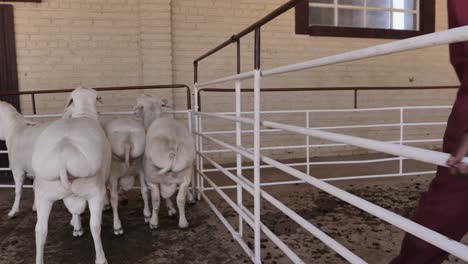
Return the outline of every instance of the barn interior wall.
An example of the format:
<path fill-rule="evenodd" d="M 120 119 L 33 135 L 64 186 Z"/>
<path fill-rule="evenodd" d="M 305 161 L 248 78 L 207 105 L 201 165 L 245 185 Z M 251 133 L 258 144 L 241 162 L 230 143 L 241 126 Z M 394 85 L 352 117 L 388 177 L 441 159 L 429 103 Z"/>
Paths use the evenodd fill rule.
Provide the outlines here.
<path fill-rule="evenodd" d="M 112 86 L 193 82 L 193 60 L 197 57 L 241 30 L 285 2 L 283 0 L 57 0 L 43 0 L 42 3 L 14 3 L 20 90 L 72 88 L 80 84 L 91 86 Z M 387 86 L 454 85 L 458 82 L 449 63 L 447 46 L 431 48 L 262 79 L 263 87 Z M 262 67 L 267 68 L 301 61 L 388 42 L 390 40 L 299 36 L 294 33 L 294 11 L 289 11 L 262 29 Z M 295 92 L 291 93 L 272 93 L 262 97 L 262 106 L 264 110 L 343 108 L 353 107 L 353 95 L 346 92 Z M 358 100 L 359 107 L 370 107 L 412 105 L 448 105 L 452 103 L 455 93 L 451 91 L 431 91 L 360 92 Z M 235 73 L 235 50 L 233 45 L 204 61 L 200 64 L 200 77 L 202 81 Z M 311 119 L 312 125 L 339 124 L 344 122 L 373 123 L 395 119 L 396 113 L 381 113 L 377 116 L 323 115 Z M 206 111 L 234 111 L 233 94 L 206 94 L 203 103 Z M 105 93 L 106 110 L 129 110 L 134 101 L 135 92 Z M 37 98 L 40 113 L 56 113 L 62 110 L 65 95 L 44 95 Z M 253 36 L 249 35 L 241 41 L 242 71 L 253 69 Z M 285 135 L 274 135 L 262 138 L 265 146 L 272 145 L 303 144 L 304 138 Z M 436 30 L 447 29 L 446 0 L 436 0 Z M 167 91 L 158 93 L 173 101 L 174 107 L 182 110 L 185 106 L 185 93 L 181 90 Z M 441 137 L 443 128 L 424 127 L 409 131 L 407 136 L 422 135 L 429 138 Z M 379 139 L 394 138 L 398 129 L 389 129 L 383 132 L 367 131 L 344 131 L 360 136 L 382 135 Z M 322 148 L 314 151 L 313 155 L 349 154 L 366 152 L 350 148 L 334 149 Z M 268 152 L 276 158 L 304 157 L 304 151 L 283 151 Z M 304 125 L 304 116 L 289 116 L 266 117 L 276 120 Z M 206 130 L 227 129 L 232 127 L 217 120 L 206 120 Z M 443 121 L 448 113 L 425 111 L 414 117 L 418 120 L 433 118 L 436 114 Z M 243 109 L 252 110 L 252 94 L 244 94 L 243 99 Z M 21 97 L 24 113 L 30 113 L 30 98 Z M 217 159 L 228 161 L 232 155 L 218 154 Z M 252 87 L 252 81 L 244 81 L 244 87 Z M 217 148 L 208 143 L 206 148 Z M 252 140 L 246 134 L 245 142 Z M 232 83 L 219 87 L 232 87 Z M 437 147 L 432 144 L 424 147 Z M 409 114 L 408 119 L 415 118 Z"/>
<path fill-rule="evenodd" d="M 170 0 L 44 0 L 40 3 L 13 3 L 15 16 L 15 28 L 17 40 L 17 58 L 20 90 L 55 89 L 73 88 L 81 84 L 92 87 L 172 83 L 172 65 L 170 13 Z M 106 93 L 102 95 L 106 103 L 106 110 L 117 110 L 123 107 L 129 110 L 137 93 L 125 92 Z M 62 110 L 66 95 L 46 95 L 37 97 L 38 113 L 56 113 Z M 22 95 L 21 102 L 25 113 L 31 113 L 30 97 Z M 162 94 L 172 100 L 172 91 L 166 90 Z"/>

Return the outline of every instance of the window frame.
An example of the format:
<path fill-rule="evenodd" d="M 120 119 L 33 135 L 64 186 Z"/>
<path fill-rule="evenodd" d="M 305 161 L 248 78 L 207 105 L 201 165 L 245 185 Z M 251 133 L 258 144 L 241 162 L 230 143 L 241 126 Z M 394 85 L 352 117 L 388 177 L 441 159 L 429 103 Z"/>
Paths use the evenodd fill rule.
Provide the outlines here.
<path fill-rule="evenodd" d="M 319 36 L 340 37 L 371 38 L 396 39 L 402 39 L 426 34 L 435 32 L 435 0 L 420 0 L 419 20 L 420 26 L 420 30 L 400 30 L 390 29 L 368 28 L 345 27 L 329 26 L 316 25 L 310 26 L 309 23 L 309 0 L 302 0 L 295 8 L 295 30 L 296 34 L 302 35 Z"/>

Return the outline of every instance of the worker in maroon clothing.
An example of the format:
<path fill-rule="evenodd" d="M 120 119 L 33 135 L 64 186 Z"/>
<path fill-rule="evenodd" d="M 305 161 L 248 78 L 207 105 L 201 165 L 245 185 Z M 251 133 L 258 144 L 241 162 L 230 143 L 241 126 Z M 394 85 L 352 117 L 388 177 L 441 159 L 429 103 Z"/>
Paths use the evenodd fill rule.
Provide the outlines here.
<path fill-rule="evenodd" d="M 468 152 L 468 42 L 450 44 L 450 52 L 451 62 L 461 83 L 453 109 L 449 118 L 444 138 L 443 151 L 453 155 L 447 162 L 449 168 L 438 167 L 436 176 L 431 183 L 427 192 L 422 194 L 417 208 L 412 216 L 412 220 L 452 239 L 459 241 L 468 231 L 468 165 L 460 162 Z M 406 234 L 402 244 L 400 255 L 391 261 L 392 264 L 435 264 L 441 263 L 447 258 L 448 253 L 410 234 Z M 448 0 L 448 7 L 449 27 L 453 28 L 468 25 L 468 0 Z"/>

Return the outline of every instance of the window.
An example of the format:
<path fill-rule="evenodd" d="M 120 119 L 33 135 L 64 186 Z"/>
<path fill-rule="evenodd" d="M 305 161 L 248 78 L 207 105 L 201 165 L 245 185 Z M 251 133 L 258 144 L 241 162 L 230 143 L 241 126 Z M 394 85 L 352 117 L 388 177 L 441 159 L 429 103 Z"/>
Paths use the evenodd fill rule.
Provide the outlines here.
<path fill-rule="evenodd" d="M 334 36 L 351 37 L 374 38 L 391 38 L 400 39 L 434 32 L 435 24 L 435 0 L 305 0 L 296 7 L 296 34 L 307 34 L 317 36 Z"/>

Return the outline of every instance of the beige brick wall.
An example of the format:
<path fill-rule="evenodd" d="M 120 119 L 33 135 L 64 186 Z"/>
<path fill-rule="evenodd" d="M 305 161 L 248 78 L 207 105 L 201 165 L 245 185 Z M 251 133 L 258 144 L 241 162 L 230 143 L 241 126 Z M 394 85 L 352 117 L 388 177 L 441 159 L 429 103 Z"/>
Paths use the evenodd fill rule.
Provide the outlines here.
<path fill-rule="evenodd" d="M 191 84 L 193 80 L 193 60 L 268 13 L 286 1 L 282 0 L 58 0 L 43 0 L 41 4 L 25 3 L 14 3 L 20 86 L 20 90 L 71 88 L 81 83 L 91 86 L 108 86 L 177 83 Z M 263 87 L 387 86 L 453 85 L 458 83 L 448 60 L 448 48 L 443 46 L 337 65 L 263 79 Z M 267 68 L 325 56 L 388 42 L 390 40 L 317 37 L 294 35 L 294 11 L 289 11 L 262 29 L 262 67 Z M 353 106 L 353 94 L 348 92 L 290 92 L 263 94 L 262 110 L 349 108 Z M 449 105 L 453 101 L 454 91 L 428 91 L 360 92 L 358 101 L 359 107 L 371 107 L 413 105 Z M 361 114 L 322 114 L 311 116 L 311 124 L 318 126 L 394 122 L 399 113 L 382 112 L 377 115 Z M 200 63 L 200 77 L 202 81 L 235 73 L 235 49 L 233 45 Z M 205 94 L 203 98 L 204 111 L 234 111 L 233 94 Z M 105 110 L 129 110 L 137 92 L 104 93 Z M 272 134 L 263 136 L 263 146 L 304 144 L 304 137 L 287 134 Z M 39 111 L 43 113 L 60 112 L 66 95 L 38 96 Z M 378 139 L 387 140 L 398 138 L 398 129 L 345 130 L 341 132 Z M 253 38 L 250 34 L 242 40 L 242 71 L 252 70 L 253 65 Z M 442 127 L 412 128 L 405 133 L 408 138 L 422 137 L 431 138 L 441 137 Z M 408 120 L 417 121 L 421 120 L 446 119 L 447 111 L 423 111 L 418 113 L 408 113 Z M 157 93 L 173 101 L 176 108 L 181 109 L 185 108 L 185 92 L 181 90 L 166 90 Z M 267 116 L 265 118 L 304 126 L 305 117 L 299 114 Z M 445 0 L 437 0 L 437 30 L 445 29 L 447 22 Z M 322 148 L 314 151 L 312 155 L 323 155 L 361 153 L 353 148 Z M 278 158 L 292 158 L 304 156 L 304 149 L 266 152 Z M 217 120 L 205 120 L 207 130 L 230 129 L 233 125 Z M 243 109 L 252 110 L 252 94 L 243 94 Z M 30 113 L 29 98 L 24 97 L 22 101 L 24 112 Z M 221 160 L 228 161 L 233 155 L 214 155 Z M 251 137 L 247 135 L 243 138 L 247 144 L 251 144 Z M 252 87 L 252 81 L 244 81 L 244 87 Z M 206 148 L 214 149 L 220 147 L 207 143 Z M 232 87 L 233 84 L 224 84 L 219 87 Z M 423 147 L 438 147 L 432 143 Z M 229 141 L 234 137 L 224 136 Z"/>
<path fill-rule="evenodd" d="M 20 90 L 55 89 L 73 88 L 80 84 L 93 87 L 108 86 L 137 85 L 172 82 L 172 66 L 170 12 L 170 0 L 45 0 L 40 3 L 14 3 L 15 28 L 17 41 L 18 65 Z M 64 96 L 51 95 L 53 96 L 39 96 L 37 101 L 39 113 L 61 112 Z M 128 93 L 105 93 L 106 105 L 110 105 L 106 110 L 129 107 L 133 102 L 135 94 Z M 22 96 L 23 112 L 30 113 L 30 97 Z M 172 99 L 172 92 L 166 89 L 164 96 Z"/>

